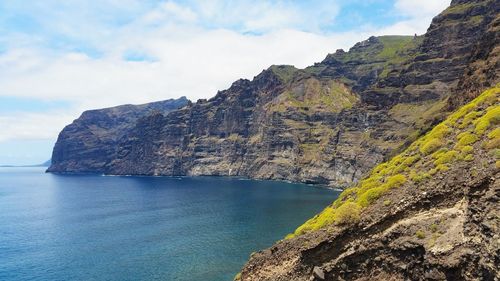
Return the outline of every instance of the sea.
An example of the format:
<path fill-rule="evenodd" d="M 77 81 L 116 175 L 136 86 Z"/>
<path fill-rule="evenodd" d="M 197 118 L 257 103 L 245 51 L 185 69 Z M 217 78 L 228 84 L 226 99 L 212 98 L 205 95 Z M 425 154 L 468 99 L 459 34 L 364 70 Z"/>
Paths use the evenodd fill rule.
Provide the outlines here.
<path fill-rule="evenodd" d="M 274 181 L 265 181 L 226 177 L 158 177 L 79 175 L 57 175 L 44 172 L 44 168 L 13 168 L 0 168 L 0 280 L 38 280 L 42 281 L 73 280 L 102 280 L 231 281 L 252 253 L 269 247 L 336 199 L 339 191 L 313 186 Z"/>

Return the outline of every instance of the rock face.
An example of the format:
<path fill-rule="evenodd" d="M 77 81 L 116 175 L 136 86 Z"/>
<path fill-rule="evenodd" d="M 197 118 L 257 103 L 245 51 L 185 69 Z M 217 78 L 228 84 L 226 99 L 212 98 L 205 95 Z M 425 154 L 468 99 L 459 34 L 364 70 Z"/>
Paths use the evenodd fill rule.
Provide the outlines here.
<path fill-rule="evenodd" d="M 371 173 L 357 185 L 343 192 L 332 205 L 297 229 L 295 233 L 266 250 L 254 254 L 237 277 L 241 281 L 258 280 L 281 281 L 310 280 L 500 280 L 500 208 L 498 204 L 500 200 L 500 84 L 458 110 L 427 134 L 408 147 L 405 151 L 373 169 Z"/>
<path fill-rule="evenodd" d="M 103 109 L 86 111 L 77 119 L 71 124 L 65 127 L 59 135 L 57 142 L 54 149 L 48 172 L 61 172 L 76 173 L 80 172 L 89 173 L 106 173 L 109 162 L 116 157 L 117 150 L 117 146 L 121 138 L 127 135 L 138 119 L 149 114 L 166 113 L 187 105 L 188 101 L 185 97 L 175 100 L 169 100 L 139 105 L 125 105 Z"/>
<path fill-rule="evenodd" d="M 488 38 L 497 36 L 495 18 L 499 13 L 498 1 L 453 1 L 452 6 L 434 19 L 427 33 L 423 37 L 393 36 L 372 37 L 355 45 L 347 53 L 341 50 L 327 56 L 325 60 L 305 69 L 297 69 L 291 66 L 273 66 L 259 74 L 252 80 L 238 80 L 228 89 L 220 92 L 213 98 L 200 101 L 169 113 L 158 112 L 140 117 L 137 121 L 129 124 L 133 128 L 112 141 L 113 147 L 100 146 L 104 151 L 93 151 L 92 142 L 80 139 L 78 127 L 66 128 L 54 151 L 53 164 L 49 170 L 53 172 L 95 172 L 113 174 L 170 175 L 228 175 L 267 179 L 280 179 L 337 186 L 346 186 L 358 180 L 371 168 L 407 145 L 446 116 L 446 112 L 458 107 L 498 80 L 498 68 L 488 68 L 497 63 L 495 56 L 499 46 L 489 44 L 486 51 L 479 42 L 491 42 Z M 91 157 L 81 157 L 81 150 L 64 141 L 65 135 L 87 144 L 85 149 Z M 475 85 L 467 99 L 454 97 L 468 85 Z M 484 75 L 482 69 L 488 69 L 489 73 Z"/>

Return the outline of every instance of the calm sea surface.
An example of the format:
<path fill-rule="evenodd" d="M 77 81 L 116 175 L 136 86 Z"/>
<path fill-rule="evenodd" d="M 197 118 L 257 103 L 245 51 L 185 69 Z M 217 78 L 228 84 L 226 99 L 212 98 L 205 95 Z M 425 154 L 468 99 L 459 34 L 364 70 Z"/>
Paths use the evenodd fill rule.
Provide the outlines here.
<path fill-rule="evenodd" d="M 248 258 L 251 252 L 268 247 L 337 198 L 338 192 L 304 185 L 276 182 L 207 177 L 192 178 L 138 177 L 68 176 L 45 174 L 43 168 L 0 168 L 0 280 L 157 280 L 208 281 L 231 280 Z"/>

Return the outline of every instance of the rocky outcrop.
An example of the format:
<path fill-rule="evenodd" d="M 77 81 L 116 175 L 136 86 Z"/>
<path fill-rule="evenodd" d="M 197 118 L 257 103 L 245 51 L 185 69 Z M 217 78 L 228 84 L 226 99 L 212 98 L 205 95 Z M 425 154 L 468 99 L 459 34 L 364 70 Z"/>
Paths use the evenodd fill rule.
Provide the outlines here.
<path fill-rule="evenodd" d="M 449 100 L 449 104 L 451 108 L 455 108 L 461 104 L 469 101 L 477 96 L 481 91 L 481 89 L 487 88 L 493 86 L 495 82 L 500 80 L 500 14 L 496 14 L 498 15 L 488 24 L 486 32 L 481 36 L 478 42 L 475 46 L 469 59 L 469 63 L 454 92 L 460 93 Z M 500 4 L 497 3 L 497 11 L 499 8 Z"/>
<path fill-rule="evenodd" d="M 241 281 L 258 280 L 288 281 L 307 280 L 500 280 L 500 209 L 498 203 L 500 199 L 500 85 L 483 94 L 453 114 L 427 134 L 412 144 L 405 151 L 373 169 L 371 173 L 357 185 L 343 192 L 337 201 L 300 227 L 292 234 L 268 249 L 252 254 L 250 259 L 236 279 Z"/>
<path fill-rule="evenodd" d="M 65 157 L 54 157 L 50 172 L 96 172 L 112 174 L 173 175 L 229 175 L 268 179 L 280 179 L 337 186 L 346 186 L 358 180 L 371 168 L 407 145 L 446 116 L 446 111 L 457 107 L 467 100 L 449 99 L 457 102 L 451 106 L 447 99 L 453 96 L 460 80 L 465 80 L 466 71 L 485 56 L 474 55 L 482 52 L 478 41 L 486 35 L 499 11 L 497 1 L 453 1 L 452 6 L 434 19 L 428 32 L 423 36 L 392 36 L 372 37 L 355 45 L 347 53 L 341 50 L 327 56 L 324 61 L 304 69 L 297 69 L 291 66 L 273 66 L 256 76 L 252 81 L 240 80 L 211 99 L 199 101 L 169 113 L 160 112 L 140 117 L 115 144 L 111 152 L 93 153 L 105 156 L 89 164 L 80 157 L 80 149 L 72 148 L 70 144 L 58 141 L 54 153 Z M 77 136 L 77 128 L 64 132 Z M 487 87 L 488 83 L 482 83 L 479 87 Z M 87 142 L 90 151 L 93 143 Z"/>
<path fill-rule="evenodd" d="M 119 140 L 129 132 L 139 118 L 151 114 L 160 113 L 164 114 L 184 106 L 188 104 L 188 100 L 184 97 L 178 99 L 156 102 L 140 105 L 125 105 L 109 108 L 85 111 L 82 115 L 71 124 L 65 127 L 59 135 L 57 142 L 54 148 L 53 153 L 48 172 L 85 173 L 105 173 L 107 166 L 111 160 L 117 157 L 118 146 Z"/>

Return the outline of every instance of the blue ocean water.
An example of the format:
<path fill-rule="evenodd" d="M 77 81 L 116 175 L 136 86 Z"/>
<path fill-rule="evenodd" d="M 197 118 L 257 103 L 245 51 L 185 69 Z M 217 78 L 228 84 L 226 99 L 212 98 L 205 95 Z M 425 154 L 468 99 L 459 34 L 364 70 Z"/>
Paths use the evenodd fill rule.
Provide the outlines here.
<path fill-rule="evenodd" d="M 209 177 L 191 178 L 143 177 L 108 177 L 93 175 L 61 175 L 45 174 L 42 168 L 0 168 L 0 280 L 144 280 L 217 281 L 231 280 L 248 258 L 251 252 L 268 247 L 326 206 L 338 196 L 338 192 L 310 186 L 278 182 Z"/>

